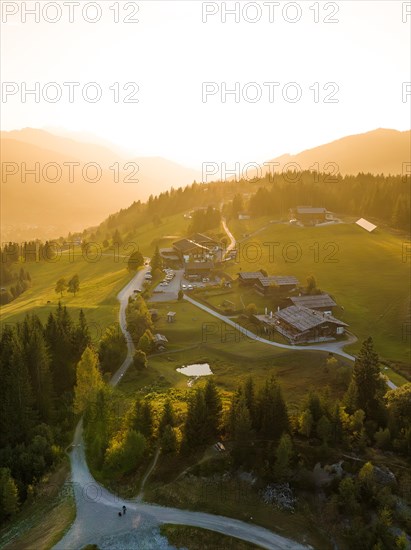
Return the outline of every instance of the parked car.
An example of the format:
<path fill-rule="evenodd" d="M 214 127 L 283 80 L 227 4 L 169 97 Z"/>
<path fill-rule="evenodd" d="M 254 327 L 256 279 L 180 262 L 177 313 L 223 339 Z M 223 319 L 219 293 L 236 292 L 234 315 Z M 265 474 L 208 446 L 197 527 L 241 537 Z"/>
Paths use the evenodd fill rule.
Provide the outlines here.
<path fill-rule="evenodd" d="M 148 273 L 145 275 L 145 279 L 147 280 L 151 280 L 152 279 L 152 275 Z"/>
<path fill-rule="evenodd" d="M 187 289 L 187 285 L 183 284 L 181 285 L 181 289 L 186 290 Z"/>
<path fill-rule="evenodd" d="M 187 290 L 193 290 L 194 288 L 194 286 L 190 284 L 187 286 Z"/>

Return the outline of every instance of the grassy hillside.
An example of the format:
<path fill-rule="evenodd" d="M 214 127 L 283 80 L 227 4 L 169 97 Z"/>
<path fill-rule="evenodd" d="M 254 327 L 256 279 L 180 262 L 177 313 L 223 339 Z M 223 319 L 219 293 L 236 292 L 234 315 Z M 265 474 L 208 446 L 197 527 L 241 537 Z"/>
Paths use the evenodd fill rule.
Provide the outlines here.
<path fill-rule="evenodd" d="M 350 330 L 356 334 L 360 341 L 370 335 L 374 338 L 378 352 L 382 357 L 409 363 L 409 343 L 406 336 L 406 324 L 409 320 L 410 295 L 409 284 L 409 265 L 403 257 L 403 245 L 408 239 L 384 229 L 377 229 L 371 234 L 353 224 L 345 224 L 304 228 L 282 224 L 269 224 L 265 218 L 260 223 L 262 230 L 252 235 L 258 228 L 258 220 L 232 222 L 229 226 L 234 235 L 240 240 L 238 261 L 227 268 L 228 272 L 233 275 L 241 270 L 254 271 L 263 268 L 270 274 L 295 275 L 304 285 L 307 275 L 312 274 L 316 277 L 318 286 L 332 295 L 344 310 L 339 316 L 350 325 Z M 346 351 L 355 352 L 359 350 L 359 342 Z M 243 238 L 243 234 L 251 234 L 249 238 Z M 273 253 L 270 258 L 270 247 Z"/>
<path fill-rule="evenodd" d="M 144 395 L 151 392 L 162 393 L 172 388 L 186 390 L 189 377 L 177 372 L 177 368 L 191 364 L 208 362 L 214 374 L 216 382 L 223 391 L 231 392 L 236 390 L 239 383 L 251 375 L 257 385 L 264 382 L 271 374 L 275 374 L 283 387 L 286 398 L 291 408 L 297 407 L 310 388 L 329 386 L 332 394 L 336 397 L 343 391 L 344 367 L 345 362 L 339 359 L 339 367 L 331 372 L 326 365 L 327 353 L 318 352 L 290 351 L 257 342 L 247 338 L 205 312 L 184 301 L 152 304 L 159 311 L 159 319 L 155 324 L 155 331 L 165 335 L 169 341 L 167 352 L 150 356 L 148 369 L 142 372 L 131 368 L 125 375 L 119 387 L 127 396 L 135 396 L 136 391 L 141 391 Z M 176 322 L 171 324 L 166 322 L 166 313 L 171 310 L 176 312 Z"/>
<path fill-rule="evenodd" d="M 73 254 L 64 251 L 56 261 L 20 264 L 29 271 L 32 279 L 32 286 L 13 302 L 0 308 L 0 323 L 16 322 L 24 318 L 27 313 L 38 315 L 42 321 L 46 319 L 50 311 L 54 310 L 59 300 L 76 316 L 82 307 L 91 326 L 93 335 L 96 339 L 107 326 L 117 320 L 118 310 L 117 294 L 132 276 L 127 269 L 127 260 L 130 253 L 139 248 L 144 255 L 151 256 L 157 241 L 166 245 L 174 239 L 163 238 L 184 233 L 187 223 L 181 214 L 165 219 L 160 226 L 154 227 L 152 223 L 136 228 L 120 247 L 117 254 L 112 248 L 102 250 L 102 255 L 96 262 L 88 261 L 83 255 L 80 248 L 76 247 Z M 62 298 L 54 290 L 58 279 L 62 277 L 69 279 L 76 273 L 80 279 L 80 291 L 75 297 L 65 291 Z M 90 248 L 90 258 L 95 249 Z"/>

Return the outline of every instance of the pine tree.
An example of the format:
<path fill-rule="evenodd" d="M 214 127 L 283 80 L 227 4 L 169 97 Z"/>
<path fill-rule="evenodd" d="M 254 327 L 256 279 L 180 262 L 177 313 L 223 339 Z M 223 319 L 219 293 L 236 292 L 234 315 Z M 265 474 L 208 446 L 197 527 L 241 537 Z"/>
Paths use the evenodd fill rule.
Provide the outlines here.
<path fill-rule="evenodd" d="M 278 439 L 284 432 L 288 430 L 289 422 L 287 408 L 282 394 L 281 387 L 273 376 L 265 385 L 259 394 L 258 407 L 258 413 L 259 423 L 258 425 L 260 436 L 267 440 Z"/>
<path fill-rule="evenodd" d="M 356 389 L 357 401 L 356 405 L 366 413 L 367 418 L 376 418 L 380 412 L 383 394 L 385 389 L 385 384 L 381 376 L 379 365 L 379 361 L 378 354 L 374 351 L 373 341 L 370 336 L 363 344 L 354 365 L 352 379 Z"/>
<path fill-rule="evenodd" d="M 219 432 L 221 420 L 222 408 L 221 399 L 218 390 L 214 381 L 212 378 L 208 378 L 204 390 L 204 398 L 206 409 L 206 436 L 209 441 L 216 438 Z"/>
<path fill-rule="evenodd" d="M 196 448 L 205 444 L 207 437 L 207 411 L 204 397 L 204 393 L 201 389 L 197 389 L 191 397 L 189 401 L 186 419 L 183 430 L 183 438 L 182 447 L 183 451 L 187 453 L 191 452 Z"/>
<path fill-rule="evenodd" d="M 146 439 L 151 439 L 153 434 L 153 413 L 151 405 L 149 401 L 145 400 L 138 399 L 135 404 L 134 409 L 133 423 L 132 424 L 134 429 L 144 435 Z"/>
<path fill-rule="evenodd" d="M 39 414 L 39 419 L 44 422 L 48 422 L 52 419 L 53 405 L 53 388 L 50 368 L 51 362 L 50 356 L 43 333 L 39 326 L 34 326 L 28 340 L 26 347 L 26 359 L 30 375 L 34 399 L 34 404 Z"/>
<path fill-rule="evenodd" d="M 75 329 L 74 334 L 75 346 L 78 353 L 82 354 L 88 345 L 89 346 L 91 343 L 91 338 L 90 333 L 85 315 L 82 308 L 79 313 L 79 319 L 77 327 Z"/>
<path fill-rule="evenodd" d="M 167 424 L 164 429 L 161 438 L 161 449 L 163 453 L 175 453 L 177 450 L 177 440 L 175 432 L 173 428 L 170 424 Z"/>
<path fill-rule="evenodd" d="M 77 366 L 76 377 L 76 384 L 74 390 L 74 410 L 76 414 L 84 412 L 89 404 L 94 401 L 98 392 L 103 386 L 103 382 L 99 368 L 98 361 L 98 357 L 95 351 L 88 346 L 83 353 Z"/>
<path fill-rule="evenodd" d="M 244 395 L 247 407 L 249 411 L 251 420 L 254 428 L 255 427 L 256 415 L 256 401 L 254 384 L 253 380 L 250 375 L 246 380 L 244 384 Z"/>
<path fill-rule="evenodd" d="M 245 465 L 250 454 L 250 442 L 252 438 L 252 424 L 250 415 L 244 395 L 240 395 L 239 397 L 234 399 L 232 404 L 233 416 L 233 446 L 232 453 L 236 465 Z"/>
<path fill-rule="evenodd" d="M 292 458 L 293 452 L 291 437 L 287 434 L 283 434 L 276 450 L 276 461 L 274 467 L 274 474 L 277 480 L 281 481 L 286 479 L 289 475 L 290 467 L 290 463 Z"/>
<path fill-rule="evenodd" d="M 144 258 L 140 251 L 134 251 L 130 256 L 128 262 L 128 269 L 131 271 L 135 271 L 144 264 Z"/>
<path fill-rule="evenodd" d="M 33 403 L 33 398 L 31 384 L 23 347 L 17 333 L 16 328 L 6 327 L 3 333 L 1 351 L 1 374 L 2 376 L 0 408 L 1 407 L 2 428 L 0 437 L 2 442 L 12 444 L 27 441 L 30 431 L 35 419 L 32 407 Z"/>
<path fill-rule="evenodd" d="M 113 244 L 119 246 L 121 246 L 123 243 L 123 241 L 118 230 L 119 229 L 116 229 L 113 235 Z"/>
<path fill-rule="evenodd" d="M 156 245 L 155 251 L 150 263 L 153 273 L 157 270 L 162 270 L 163 266 L 163 261 L 159 251 L 159 247 L 157 246 Z"/>
<path fill-rule="evenodd" d="M 160 421 L 158 430 L 161 437 L 164 432 L 166 426 L 175 427 L 175 416 L 172 404 L 170 400 L 171 399 L 167 399 L 164 404 L 162 415 Z"/>
<path fill-rule="evenodd" d="M 15 514 L 19 508 L 19 496 L 17 486 L 8 468 L 0 468 L 0 520 L 3 520 Z"/>

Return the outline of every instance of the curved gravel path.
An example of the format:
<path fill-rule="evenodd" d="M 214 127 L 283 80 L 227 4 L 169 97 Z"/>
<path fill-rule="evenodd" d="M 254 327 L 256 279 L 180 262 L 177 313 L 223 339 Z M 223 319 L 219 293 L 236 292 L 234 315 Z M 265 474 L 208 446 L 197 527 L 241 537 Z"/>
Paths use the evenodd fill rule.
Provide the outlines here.
<path fill-rule="evenodd" d="M 323 351 L 333 353 L 341 356 L 352 361 L 355 361 L 355 357 L 343 351 L 341 348 L 357 341 L 357 339 L 354 335 L 350 335 L 349 338 L 341 342 L 329 342 L 321 344 L 311 344 L 304 346 L 291 345 L 278 343 L 265 338 L 263 338 L 243 327 L 231 319 L 215 311 L 211 308 L 201 303 L 186 295 L 185 294 L 184 299 L 223 322 L 231 326 L 247 337 L 253 340 L 276 347 L 296 351 Z"/>
<path fill-rule="evenodd" d="M 71 463 L 71 482 L 74 490 L 77 512 L 76 520 L 61 541 L 54 546 L 54 550 L 78 550 L 87 544 L 96 543 L 105 537 L 120 537 L 127 533 L 135 533 L 143 538 L 143 533 L 149 533 L 153 526 L 165 523 L 194 526 L 204 528 L 247 541 L 269 550 L 299 550 L 310 548 L 276 534 L 262 527 L 226 517 L 206 513 L 189 511 L 121 499 L 107 490 L 94 479 L 90 472 L 86 461 L 82 434 L 83 430 L 82 420 L 76 427 L 70 459 Z M 142 284 L 147 269 L 143 269 L 128 283 L 118 295 L 120 303 L 119 322 L 127 339 L 128 353 L 126 360 L 111 380 L 111 385 L 116 385 L 131 363 L 134 350 L 134 344 L 126 330 L 125 311 L 129 297 L 135 288 Z M 124 503 L 127 507 L 127 514 L 118 518 L 118 512 Z M 140 547 L 135 540 L 129 548 L 145 548 L 143 540 Z M 122 550 L 128 547 L 121 545 Z"/>

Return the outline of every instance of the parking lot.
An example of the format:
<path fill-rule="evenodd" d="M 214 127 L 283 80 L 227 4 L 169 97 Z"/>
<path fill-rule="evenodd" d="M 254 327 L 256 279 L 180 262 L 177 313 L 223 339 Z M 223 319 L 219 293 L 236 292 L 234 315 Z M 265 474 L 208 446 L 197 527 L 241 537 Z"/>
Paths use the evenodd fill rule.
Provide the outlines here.
<path fill-rule="evenodd" d="M 155 287 L 150 301 L 157 302 L 163 302 L 177 299 L 180 288 L 185 292 L 189 293 L 190 289 L 199 287 L 203 288 L 209 284 L 215 283 L 216 281 L 207 282 L 193 281 L 189 280 L 184 277 L 184 269 L 173 270 L 174 275 L 173 279 L 169 281 L 167 285 L 161 283 Z M 165 272 L 164 276 L 166 276 Z"/>

